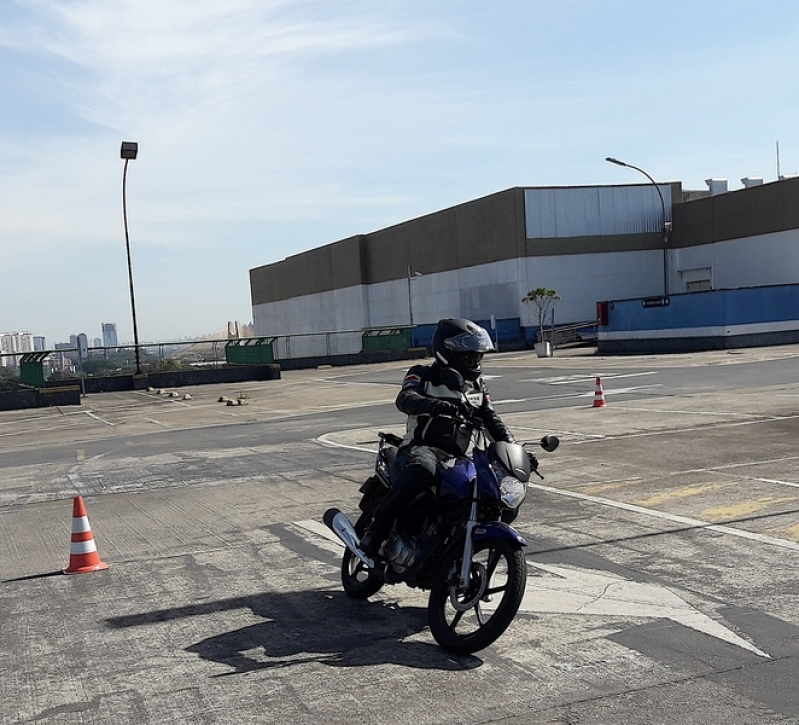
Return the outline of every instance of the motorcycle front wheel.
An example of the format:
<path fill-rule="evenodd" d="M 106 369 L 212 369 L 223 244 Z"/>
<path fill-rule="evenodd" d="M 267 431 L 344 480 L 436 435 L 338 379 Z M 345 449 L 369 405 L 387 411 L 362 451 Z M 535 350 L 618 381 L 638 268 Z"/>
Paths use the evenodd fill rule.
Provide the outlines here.
<path fill-rule="evenodd" d="M 464 589 L 460 583 L 462 547 L 444 561 L 432 587 L 428 602 L 428 620 L 432 636 L 442 648 L 455 654 L 469 654 L 485 648 L 501 636 L 515 617 L 524 595 L 526 580 L 526 567 L 524 555 L 519 545 L 506 539 L 491 539 L 475 542 L 468 583 Z"/>
<path fill-rule="evenodd" d="M 353 552 L 345 547 L 341 569 L 342 586 L 348 596 L 358 600 L 364 600 L 378 592 L 384 584 L 383 580 L 367 567 L 363 563 Z M 370 514 L 364 513 L 359 518 L 354 527 L 359 537 L 363 535 Z"/>

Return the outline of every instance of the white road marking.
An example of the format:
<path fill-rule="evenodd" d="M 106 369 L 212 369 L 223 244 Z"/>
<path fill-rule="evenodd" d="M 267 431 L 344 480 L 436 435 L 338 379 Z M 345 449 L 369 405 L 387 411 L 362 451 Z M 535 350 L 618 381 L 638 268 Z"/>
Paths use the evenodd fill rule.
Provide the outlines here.
<path fill-rule="evenodd" d="M 738 474 L 732 474 L 741 479 L 761 482 L 790 487 L 799 488 L 799 483 L 759 477 L 753 476 L 749 476 Z M 722 473 L 722 471 L 716 471 L 710 470 L 709 473 Z"/>
<path fill-rule="evenodd" d="M 602 389 L 605 396 L 610 395 L 615 395 L 646 390 L 652 390 L 663 386 L 659 384 L 643 386 L 636 386 L 624 388 L 616 388 L 608 389 L 603 384 Z M 576 394 L 576 397 L 593 397 L 597 391 L 590 391 Z"/>
<path fill-rule="evenodd" d="M 589 398 L 595 396 L 596 392 L 593 388 L 591 391 L 577 392 L 572 392 L 548 395 L 543 395 L 520 399 L 513 399 L 493 400 L 494 405 L 500 405 L 512 403 L 523 403 L 531 401 L 562 400 L 581 398 Z M 652 391 L 663 386 L 658 384 L 643 386 L 636 386 L 624 388 L 608 389 L 603 384 L 603 392 L 606 397 L 616 395 L 633 392 L 646 391 Z"/>
<path fill-rule="evenodd" d="M 294 522 L 294 526 L 305 531 L 311 532 L 324 540 L 323 548 L 336 554 L 341 554 L 344 547 L 343 543 L 324 523 L 313 520 L 304 520 L 302 521 Z"/>
<path fill-rule="evenodd" d="M 718 422 L 714 424 L 714 428 L 737 427 L 759 425 L 786 420 L 799 419 L 799 414 L 785 416 L 774 416 L 766 418 L 751 420 Z M 690 415 L 735 416 L 740 414 L 735 413 L 704 411 L 685 411 L 653 410 L 641 409 L 624 405 L 620 406 L 614 406 L 614 410 L 627 411 L 638 411 L 651 413 L 666 414 L 676 413 Z M 608 440 L 667 435 L 671 435 L 675 432 L 671 430 L 651 430 L 632 433 L 625 433 L 603 436 L 604 440 Z M 799 457 L 785 457 L 768 461 L 751 461 L 739 464 L 731 464 L 731 466 L 749 466 L 758 463 L 780 462 Z M 707 430 L 701 426 L 679 428 L 679 432 L 683 434 L 695 430 Z M 578 444 L 592 442 L 588 440 L 579 441 L 570 441 L 570 444 Z M 714 469 L 696 469 L 696 471 L 712 470 Z"/>
<path fill-rule="evenodd" d="M 97 414 L 94 411 L 88 410 L 83 412 L 88 416 L 96 420 L 112 427 L 117 425 L 116 423 L 105 418 Z"/>
<path fill-rule="evenodd" d="M 343 542 L 322 522 L 314 520 L 304 520 L 302 521 L 294 522 L 295 525 L 330 540 L 343 548 L 344 546 Z"/>
<path fill-rule="evenodd" d="M 600 505 L 632 512 L 641 515 L 669 521 L 688 527 L 712 531 L 792 550 L 799 551 L 799 543 L 724 525 L 672 514 L 595 496 L 538 484 L 530 481 L 527 489 L 536 489 L 553 494 L 595 503 Z M 316 438 L 317 442 L 327 446 L 345 448 L 374 454 L 377 449 L 340 443 L 330 440 L 327 434 Z M 692 471 L 712 473 L 725 469 L 764 463 L 769 461 L 751 462 L 743 464 L 734 464 Z M 650 431 L 626 436 L 631 437 L 663 434 L 663 431 Z M 767 481 L 772 483 L 790 486 L 798 486 L 793 483 L 777 481 Z M 582 441 L 572 441 L 572 444 L 591 443 L 591 439 Z M 732 423 L 726 425 L 743 425 L 748 423 Z M 774 459 L 782 462 L 787 459 Z"/>
<path fill-rule="evenodd" d="M 533 379 L 526 379 L 519 382 L 534 382 L 555 385 L 561 385 L 579 383 L 594 382 L 597 375 L 583 374 L 577 374 L 565 376 L 556 376 Z M 657 374 L 657 371 L 644 371 L 640 372 L 623 374 L 608 374 L 599 376 L 602 381 L 610 379 L 616 379 L 632 377 L 648 376 Z"/>
<path fill-rule="evenodd" d="M 167 429 L 171 428 L 170 427 L 170 426 L 166 424 L 152 418 L 144 418 L 144 420 L 162 428 Z"/>
<path fill-rule="evenodd" d="M 520 610 L 528 612 L 628 617 L 664 618 L 768 658 L 767 654 L 723 625 L 695 609 L 677 595 L 663 587 L 647 583 L 630 581 L 605 572 L 536 563 L 531 563 L 533 569 L 546 571 L 551 576 L 533 577 L 529 579 Z"/>
<path fill-rule="evenodd" d="M 330 434 L 325 434 L 317 437 L 316 441 L 321 444 L 326 446 L 342 448 L 361 451 L 371 453 L 375 453 L 377 449 L 377 441 L 374 448 L 368 448 L 363 446 L 343 444 L 329 439 Z"/>
<path fill-rule="evenodd" d="M 769 655 L 711 618 L 695 609 L 674 593 L 663 587 L 646 583 L 629 581 L 605 572 L 528 562 L 534 569 L 546 572 L 549 576 L 529 577 L 520 611 L 542 613 L 573 614 L 592 616 L 637 617 L 669 620 L 768 658 Z M 294 521 L 294 526 L 325 539 L 325 549 L 340 552 L 345 546 L 323 523 L 313 520 Z"/>
<path fill-rule="evenodd" d="M 571 491 L 559 489 L 530 482 L 527 487 L 555 494 L 632 512 L 642 515 L 665 520 L 690 528 L 701 529 L 725 534 L 791 550 L 799 551 L 799 542 L 780 539 L 766 535 L 700 520 L 641 507 L 635 505 Z"/>

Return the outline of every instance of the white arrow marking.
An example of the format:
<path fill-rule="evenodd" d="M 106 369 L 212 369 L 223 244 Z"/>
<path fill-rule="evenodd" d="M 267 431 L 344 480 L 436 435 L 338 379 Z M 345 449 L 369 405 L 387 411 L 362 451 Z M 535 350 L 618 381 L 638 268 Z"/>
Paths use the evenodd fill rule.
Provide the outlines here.
<path fill-rule="evenodd" d="M 667 618 L 682 625 L 768 658 L 767 654 L 719 623 L 695 609 L 668 589 L 652 584 L 630 581 L 602 572 L 534 563 L 534 568 L 553 575 L 528 579 L 528 583 L 520 611 L 571 614 L 644 617 L 661 619 Z"/>
<path fill-rule="evenodd" d="M 609 390 L 603 387 L 603 391 L 605 395 L 612 394 L 610 395 L 621 394 L 646 390 L 651 390 L 662 386 L 658 384 L 654 385 L 642 386 L 636 386 L 624 388 L 618 388 Z M 579 397 L 589 397 L 594 396 L 596 391 L 592 391 L 576 394 Z"/>
<path fill-rule="evenodd" d="M 591 615 L 598 616 L 639 617 L 658 619 L 670 619 L 682 625 L 742 648 L 766 658 L 770 656 L 730 630 L 697 610 L 666 588 L 651 584 L 629 581 L 604 572 L 536 563 L 531 565 L 534 569 L 544 571 L 552 576 L 529 577 L 520 610 L 526 612 Z M 295 526 L 302 528 L 332 542 L 337 550 L 343 549 L 343 544 L 325 525 L 312 520 L 295 522 Z"/>
<path fill-rule="evenodd" d="M 526 379 L 519 382 L 532 382 L 543 383 L 553 385 L 562 385 L 588 382 L 589 380 L 593 382 L 597 376 L 595 375 L 571 375 L 567 376 L 544 377 L 535 379 Z M 601 380 L 614 379 L 645 376 L 657 374 L 656 371 L 641 372 L 622 374 L 604 374 L 600 376 Z"/>

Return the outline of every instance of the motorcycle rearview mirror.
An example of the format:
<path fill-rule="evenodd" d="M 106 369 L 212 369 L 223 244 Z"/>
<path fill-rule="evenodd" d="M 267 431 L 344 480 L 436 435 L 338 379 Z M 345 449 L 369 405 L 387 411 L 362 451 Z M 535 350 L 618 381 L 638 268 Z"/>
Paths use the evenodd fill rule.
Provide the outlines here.
<path fill-rule="evenodd" d="M 448 367 L 443 369 L 440 375 L 440 383 L 452 391 L 462 392 L 464 385 L 464 379 L 460 373 L 454 369 Z"/>
<path fill-rule="evenodd" d="M 548 452 L 553 452 L 558 448 L 560 441 L 556 436 L 552 435 L 546 435 L 541 439 L 540 444 L 543 449 Z"/>

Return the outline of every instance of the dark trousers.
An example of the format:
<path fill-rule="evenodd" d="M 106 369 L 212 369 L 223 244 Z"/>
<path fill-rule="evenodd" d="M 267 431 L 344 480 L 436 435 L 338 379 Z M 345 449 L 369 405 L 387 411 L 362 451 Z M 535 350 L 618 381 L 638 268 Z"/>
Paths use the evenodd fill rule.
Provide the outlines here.
<path fill-rule="evenodd" d="M 373 520 L 369 530 L 376 543 L 385 540 L 399 512 L 417 496 L 435 483 L 437 465 L 439 457 L 434 449 L 421 445 L 412 444 L 399 450 L 397 460 L 401 471 L 396 480 L 392 482 L 392 487 L 375 510 Z"/>

